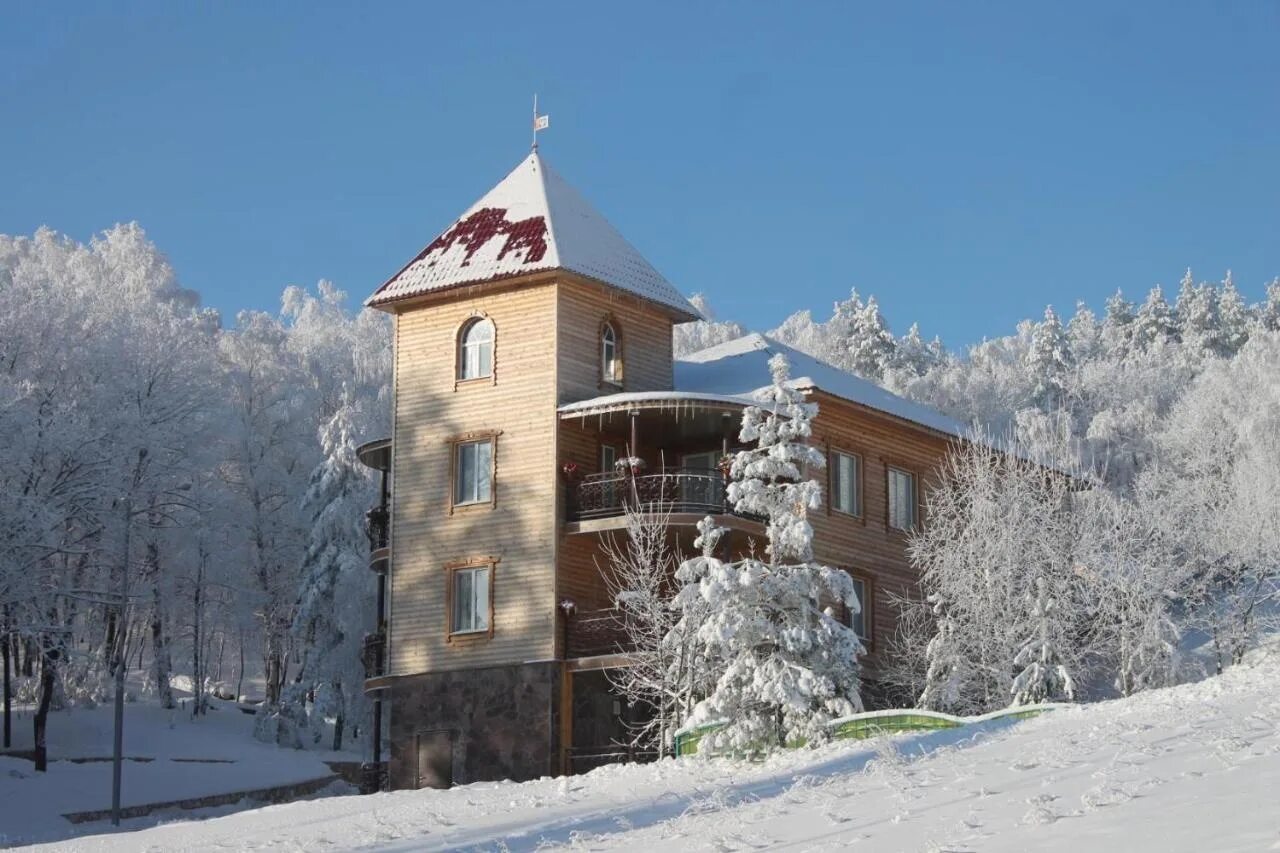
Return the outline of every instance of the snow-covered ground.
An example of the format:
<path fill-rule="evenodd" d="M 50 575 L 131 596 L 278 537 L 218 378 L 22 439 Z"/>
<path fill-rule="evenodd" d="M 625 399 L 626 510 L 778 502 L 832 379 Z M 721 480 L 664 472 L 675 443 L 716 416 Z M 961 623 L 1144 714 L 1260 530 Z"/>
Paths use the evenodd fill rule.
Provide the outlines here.
<path fill-rule="evenodd" d="M 1280 850 L 1280 648 L 1273 647 L 1220 678 L 1087 707 L 1061 710 L 1025 722 L 986 724 L 982 728 L 832 745 L 821 750 L 789 752 L 758 764 L 720 760 L 666 760 L 655 765 L 604 768 L 576 778 L 463 786 L 456 789 L 345 797 L 271 807 L 198 823 L 179 823 L 126 834 L 85 838 L 43 849 L 80 851 L 316 849 L 406 851 L 457 848 L 524 850 L 557 846 L 593 850 L 788 850 L 949 851 L 1245 851 Z"/>
<path fill-rule="evenodd" d="M 148 759 L 126 761 L 123 766 L 122 802 L 124 806 L 177 800 L 285 785 L 321 778 L 333 774 L 326 761 L 359 761 L 358 754 L 287 750 L 252 739 L 253 716 L 241 713 L 233 703 L 213 700 L 213 710 L 202 719 L 192 720 L 187 709 L 164 710 L 152 701 L 126 705 L 124 756 Z M 0 756 L 0 847 L 102 832 L 110 828 L 107 823 L 72 825 L 61 816 L 66 813 L 104 809 L 110 806 L 112 765 L 109 759 L 112 745 L 112 707 L 51 712 L 48 737 L 50 761 L 48 773 L 37 773 L 29 760 Z M 31 724 L 29 711 L 24 711 L 14 720 L 15 747 L 30 747 Z M 164 819 L 173 820 L 173 813 L 162 817 L 139 818 L 127 823 L 134 827 L 151 826 Z M 197 814 L 227 813 L 232 806 Z"/>

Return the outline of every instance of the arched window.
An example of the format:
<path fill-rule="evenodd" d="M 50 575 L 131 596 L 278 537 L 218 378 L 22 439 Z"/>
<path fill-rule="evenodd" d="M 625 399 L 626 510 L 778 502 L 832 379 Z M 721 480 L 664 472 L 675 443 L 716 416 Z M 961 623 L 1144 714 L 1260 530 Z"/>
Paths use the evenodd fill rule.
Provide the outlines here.
<path fill-rule="evenodd" d="M 601 358 L 602 380 L 619 385 L 622 380 L 622 368 L 620 355 L 618 334 L 611 322 L 605 322 L 601 329 Z"/>
<path fill-rule="evenodd" d="M 459 334 L 457 379 L 463 380 L 491 377 L 493 362 L 494 326 L 487 318 L 474 318 L 463 326 Z"/>

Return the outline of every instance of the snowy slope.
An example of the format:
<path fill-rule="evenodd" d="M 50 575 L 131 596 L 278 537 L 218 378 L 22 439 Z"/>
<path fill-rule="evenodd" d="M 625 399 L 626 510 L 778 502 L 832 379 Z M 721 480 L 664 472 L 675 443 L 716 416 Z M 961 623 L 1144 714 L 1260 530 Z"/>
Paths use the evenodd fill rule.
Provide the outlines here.
<path fill-rule="evenodd" d="M 1018 851 L 1022 850 L 1225 851 L 1280 850 L 1280 701 L 1280 653 L 1275 648 L 1219 678 L 1118 701 L 1059 711 L 1021 723 L 990 724 L 980 729 L 833 745 L 817 752 L 792 752 L 759 764 L 691 759 L 643 766 L 605 768 L 573 779 L 472 785 L 445 791 L 401 792 L 370 797 L 346 797 L 266 808 L 200 823 L 175 824 L 124 835 L 88 838 L 43 849 L 120 851 L 153 850 L 321 849 L 402 851 L 458 848 L 532 850 L 542 845 L 597 850 L 838 850 Z"/>
<path fill-rule="evenodd" d="M 329 777 L 334 772 L 325 761 L 359 761 L 359 754 L 283 749 L 252 738 L 254 717 L 240 713 L 232 703 L 212 700 L 214 708 L 206 717 L 193 721 L 185 710 L 165 711 L 149 701 L 126 705 L 124 755 L 133 759 L 123 764 L 122 805 L 131 806 L 286 785 Z M 77 709 L 50 713 L 50 763 L 47 773 L 36 773 L 32 761 L 0 755 L 0 846 L 104 831 L 106 824 L 72 826 L 61 816 L 65 813 L 100 810 L 110 806 L 111 772 L 113 718 L 110 704 L 93 709 Z M 30 748 L 31 720 L 29 708 L 18 712 L 13 731 L 18 748 Z M 133 820 L 133 826 L 150 826 L 160 821 L 154 818 Z"/>

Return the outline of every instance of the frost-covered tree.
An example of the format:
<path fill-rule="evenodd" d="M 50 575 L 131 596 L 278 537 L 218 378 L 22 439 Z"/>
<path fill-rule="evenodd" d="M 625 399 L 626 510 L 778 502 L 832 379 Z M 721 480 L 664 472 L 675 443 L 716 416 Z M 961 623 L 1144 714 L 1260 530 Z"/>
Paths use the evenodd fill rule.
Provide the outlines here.
<path fill-rule="evenodd" d="M 1267 285 L 1264 301 L 1258 307 L 1256 317 L 1257 324 L 1264 331 L 1275 332 L 1280 330 L 1280 276 Z"/>
<path fill-rule="evenodd" d="M 1044 313 L 1044 320 L 1035 326 L 1031 336 L 1030 348 L 1027 354 L 1027 369 L 1033 382 L 1032 403 L 1047 412 L 1061 408 L 1066 403 L 1070 374 L 1075 365 L 1071 344 L 1066 331 L 1052 306 L 1047 306 Z"/>
<path fill-rule="evenodd" d="M 848 354 L 845 362 L 851 371 L 875 382 L 882 381 L 887 370 L 892 367 L 896 348 L 896 340 L 890 331 L 874 296 L 870 296 L 860 309 L 854 313 L 848 339 Z"/>
<path fill-rule="evenodd" d="M 1229 357 L 1235 355 L 1244 345 L 1248 339 L 1251 329 L 1254 324 L 1252 314 L 1244 298 L 1236 288 L 1230 270 L 1224 280 L 1218 303 L 1219 332 L 1218 337 L 1221 355 Z"/>
<path fill-rule="evenodd" d="M 1162 288 L 1157 285 L 1151 289 L 1146 300 L 1136 313 L 1133 324 L 1132 344 L 1134 348 L 1145 351 L 1161 347 L 1178 339 L 1178 325 L 1172 309 L 1163 296 Z"/>
<path fill-rule="evenodd" d="M 1076 364 L 1086 362 L 1097 357 L 1102 346 L 1102 326 L 1094 313 L 1084 301 L 1077 303 L 1076 313 L 1068 323 L 1066 332 L 1072 356 L 1072 362 Z"/>
<path fill-rule="evenodd" d="M 738 338 L 746 334 L 746 330 L 736 322 L 717 320 L 706 295 L 699 293 L 689 298 L 690 303 L 700 315 L 701 319 L 692 322 L 679 324 L 673 327 L 673 353 L 678 358 Z"/>
<path fill-rule="evenodd" d="M 1051 468 L 1028 460 L 1026 449 L 1008 441 L 998 450 L 989 437 L 977 435 L 955 447 L 946 460 L 939 484 L 927 497 L 929 523 L 913 535 L 908 551 L 920 571 L 922 592 L 937 609 L 938 622 L 927 654 L 928 680 L 920 701 L 927 707 L 961 713 L 990 711 L 1005 705 L 1018 693 L 1016 676 L 1046 655 L 1074 681 L 1080 681 L 1088 632 L 1086 600 L 1080 593 L 1076 574 L 1077 534 L 1070 506 L 1071 479 Z M 1037 585 L 1037 577 L 1044 580 L 1044 595 Z M 1023 651 L 1036 642 L 1036 651 Z"/>
<path fill-rule="evenodd" d="M 1105 313 L 1100 334 L 1100 341 L 1103 352 L 1110 358 L 1123 358 L 1128 354 L 1133 342 L 1134 305 L 1125 299 L 1122 291 L 1118 290 L 1106 300 Z"/>
<path fill-rule="evenodd" d="M 348 720 L 361 721 L 364 709 L 363 678 L 360 651 L 364 633 L 373 627 L 374 619 L 367 590 L 367 541 L 361 524 L 365 510 L 376 502 L 377 488 L 371 470 L 359 462 L 355 451 L 358 444 L 355 406 L 350 402 L 340 407 L 320 435 L 324 460 L 314 472 L 303 504 L 311 516 L 292 632 L 302 650 L 299 672 L 293 687 L 295 705 L 299 704 L 298 693 L 313 695 L 311 729 L 318 731 L 326 718 L 334 721 L 332 749 L 341 749 Z"/>
<path fill-rule="evenodd" d="M 1155 437 L 1158 462 L 1141 475 L 1138 486 L 1145 507 L 1158 522 L 1165 545 L 1188 577 L 1179 590 L 1193 621 L 1212 638 L 1219 669 L 1238 661 L 1274 619 L 1276 597 L 1280 589 L 1280 333 L 1256 334 L 1234 359 L 1211 362 L 1178 402 Z"/>
<path fill-rule="evenodd" d="M 811 563 L 812 530 L 806 515 L 820 505 L 820 486 L 805 473 L 824 464 L 821 453 L 808 445 L 813 407 L 790 385 L 786 357 L 777 354 L 770 361 L 773 384 L 760 393 L 759 405 L 746 408 L 739 438 L 750 447 L 734 455 L 728 496 L 739 512 L 765 517 L 767 539 L 766 560 L 752 555 L 731 564 L 709 559 L 682 567 L 683 586 L 676 600 L 682 616 L 676 628 L 691 632 L 695 667 L 715 673 L 714 683 L 692 712 L 692 722 L 725 721 L 706 741 L 712 749 L 753 750 L 800 739 L 812 743 L 826 738 L 826 722 L 860 709 L 858 658 L 863 649 L 854 631 L 835 617 L 833 606 L 842 605 L 855 613 L 859 607 L 851 577 L 843 571 Z"/>
<path fill-rule="evenodd" d="M 1222 344 L 1220 339 L 1218 293 L 1216 288 L 1208 283 L 1196 283 L 1189 267 L 1183 276 L 1174 308 L 1174 313 L 1185 354 L 1196 359 L 1222 354 Z"/>
<path fill-rule="evenodd" d="M 685 669 L 689 662 L 689 639 L 685 631 L 675 631 L 679 616 L 674 604 L 677 587 L 677 565 L 682 565 L 670 536 L 670 506 L 661 503 L 643 504 L 638 499 L 626 502 L 624 538 L 607 537 L 602 544 L 604 562 L 599 567 L 628 641 L 630 665 L 606 671 L 611 684 L 630 704 L 648 711 L 629 733 L 631 746 L 656 750 L 671 747 L 673 734 L 689 710 L 691 676 Z"/>
<path fill-rule="evenodd" d="M 1059 605 L 1058 598 L 1050 591 L 1048 579 L 1042 574 L 1035 577 L 1032 590 L 1027 596 L 1031 606 L 1029 624 L 1031 632 L 1014 657 L 1013 664 L 1017 673 L 1010 688 L 1014 705 L 1027 705 L 1050 701 L 1069 700 L 1075 697 L 1075 685 L 1068 668 L 1064 665 L 1062 652 L 1074 639 L 1062 633 L 1064 626 L 1056 611 Z"/>

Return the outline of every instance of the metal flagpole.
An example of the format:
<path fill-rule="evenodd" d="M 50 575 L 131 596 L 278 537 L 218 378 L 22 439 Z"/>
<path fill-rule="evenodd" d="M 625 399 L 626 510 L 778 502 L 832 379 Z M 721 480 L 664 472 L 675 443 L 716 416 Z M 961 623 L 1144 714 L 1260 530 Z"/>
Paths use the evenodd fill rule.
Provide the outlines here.
<path fill-rule="evenodd" d="M 535 93 L 533 97 L 533 110 L 531 127 L 532 129 L 532 150 L 536 151 L 538 146 L 537 141 L 537 121 L 538 117 L 537 102 L 537 94 Z"/>

